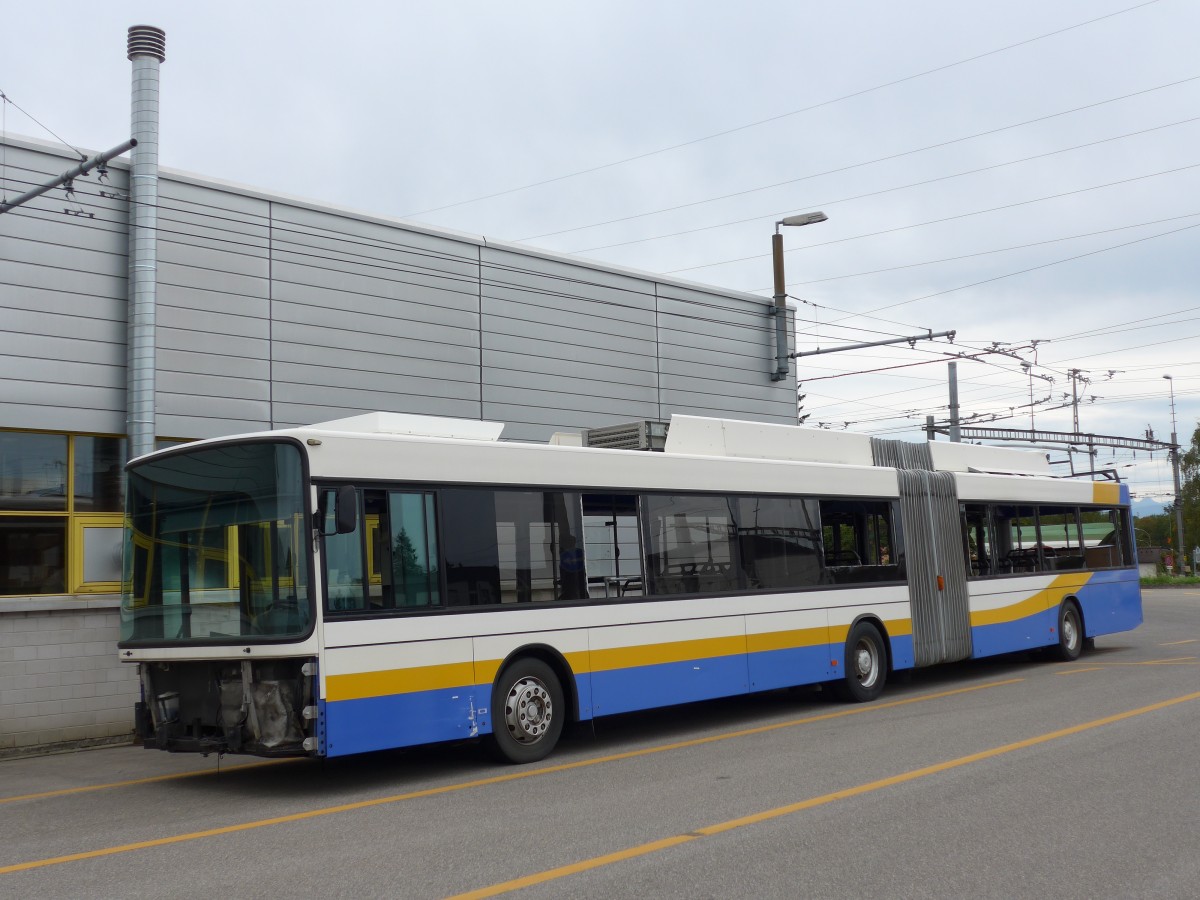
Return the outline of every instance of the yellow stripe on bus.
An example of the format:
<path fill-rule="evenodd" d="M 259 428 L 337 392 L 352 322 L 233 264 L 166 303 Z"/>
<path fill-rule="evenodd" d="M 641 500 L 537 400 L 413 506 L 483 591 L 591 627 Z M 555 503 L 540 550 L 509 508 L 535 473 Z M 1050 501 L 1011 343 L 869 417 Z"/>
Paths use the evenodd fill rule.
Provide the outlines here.
<path fill-rule="evenodd" d="M 1050 585 L 1027 598 L 1016 603 L 998 608 L 971 612 L 970 621 L 972 627 L 1007 623 L 1023 619 L 1057 606 L 1066 595 L 1077 590 L 1087 583 L 1091 575 L 1085 572 L 1061 575 L 1055 578 Z"/>
<path fill-rule="evenodd" d="M 1116 505 L 1120 504 L 1120 485 L 1113 483 L 1101 483 L 1097 482 L 1093 484 L 1093 502 L 1097 504 Z"/>
<path fill-rule="evenodd" d="M 476 661 L 474 665 L 475 677 L 472 683 L 477 684 L 489 684 L 493 682 L 504 660 L 498 659 Z M 586 651 L 562 653 L 571 671 L 576 674 L 588 673 L 591 669 L 589 659 L 590 654 Z"/>
<path fill-rule="evenodd" d="M 781 650 L 785 650 L 822 645 L 828 643 L 828 627 L 819 627 L 748 635 L 747 642 L 749 652 L 763 652 Z"/>
<path fill-rule="evenodd" d="M 474 668 L 471 661 L 447 664 L 333 676 L 327 678 L 327 701 L 341 701 L 457 687 L 474 684 Z"/>
<path fill-rule="evenodd" d="M 565 659 L 575 675 L 739 655 L 749 652 L 762 652 L 843 643 L 850 626 L 836 626 L 831 628 L 820 627 L 747 635 L 741 635 L 566 653 Z M 330 676 L 327 680 L 327 701 L 334 702 L 434 690 L 452 689 L 493 682 L 503 660 L 495 659 Z M 885 627 L 891 637 L 911 635 L 911 619 L 885 621 Z"/>
<path fill-rule="evenodd" d="M 592 672 L 598 672 L 726 656 L 744 655 L 746 651 L 746 635 L 739 634 L 731 636 L 596 650 L 591 651 Z"/>

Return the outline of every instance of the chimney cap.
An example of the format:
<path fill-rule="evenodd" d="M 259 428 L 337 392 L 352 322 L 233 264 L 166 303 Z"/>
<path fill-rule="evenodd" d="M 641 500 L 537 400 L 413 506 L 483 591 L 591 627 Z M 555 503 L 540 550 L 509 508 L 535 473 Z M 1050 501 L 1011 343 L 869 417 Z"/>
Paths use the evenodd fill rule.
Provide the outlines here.
<path fill-rule="evenodd" d="M 135 25 L 128 28 L 127 49 L 127 56 L 130 61 L 139 56 L 152 56 L 157 58 L 160 63 L 165 61 L 165 32 L 159 28 L 147 25 Z"/>

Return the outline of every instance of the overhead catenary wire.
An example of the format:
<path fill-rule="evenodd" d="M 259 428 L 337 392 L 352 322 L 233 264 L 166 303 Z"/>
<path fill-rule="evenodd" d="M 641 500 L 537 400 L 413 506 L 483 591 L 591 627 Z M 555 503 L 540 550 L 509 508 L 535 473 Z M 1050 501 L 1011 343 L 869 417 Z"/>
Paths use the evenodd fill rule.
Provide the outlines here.
<path fill-rule="evenodd" d="M 1196 163 L 1086 187 L 997 206 L 852 236 L 788 248 L 784 253 L 794 253 L 847 242 L 986 214 L 1113 187 L 1186 171 L 1200 167 L 1200 163 Z M 766 253 L 702 264 L 665 271 L 661 274 L 675 274 L 769 257 Z M 737 224 L 765 220 L 770 216 L 756 216 L 751 218 L 683 231 L 658 237 L 672 237 Z M 812 203 L 813 207 L 830 205 L 881 193 L 881 191 L 838 200 Z M 649 238 L 589 249 L 595 250 L 627 245 L 659 238 Z"/>
<path fill-rule="evenodd" d="M 1092 253 L 1104 252 L 1104 250 L 1111 250 L 1112 247 L 1097 251 L 1092 251 L 1091 253 L 1079 254 L 1081 256 L 1071 257 L 1066 260 L 1058 260 L 1054 263 L 1049 263 L 1042 266 L 1033 266 L 1033 268 L 1022 270 L 993 278 L 980 282 L 974 282 L 968 285 L 949 289 L 944 292 L 939 292 L 919 298 L 899 302 L 899 304 L 894 304 L 875 308 L 874 310 L 863 312 L 856 312 L 846 311 L 847 315 L 846 318 L 869 316 L 873 313 L 890 308 L 929 298 L 929 296 L 934 296 L 966 288 L 967 287 L 975 287 L 980 284 L 998 280 L 1002 278 L 1020 274 L 1024 274 L 1024 272 L 1031 271 L 1041 268 L 1045 268 L 1046 265 L 1054 265 L 1063 262 L 1069 262 L 1070 259 L 1077 259 L 1083 256 L 1091 256 Z M 332 239 L 362 246 L 374 246 L 370 242 L 360 241 L 348 241 L 335 235 Z M 827 326 L 832 326 L 844 323 L 846 319 L 839 319 L 829 323 L 823 323 Z M 307 236 L 312 236 L 311 230 L 296 230 L 295 234 L 299 234 Z M 443 271 L 433 272 L 436 277 L 442 278 L 451 277 L 446 275 Z M 438 254 L 429 253 L 425 253 L 425 256 L 433 258 L 442 259 L 443 257 Z M 914 328 L 913 325 L 905 323 L 893 323 L 901 326 L 906 329 Z M 280 233 L 287 233 L 289 229 L 279 228 L 274 228 L 275 232 Z M 391 267 L 381 264 L 375 264 L 384 269 Z M 417 256 L 421 256 L 421 252 L 412 250 L 408 252 L 414 252 Z M 464 278 L 463 283 L 470 283 L 468 278 Z M 757 325 L 749 325 L 749 328 L 757 328 Z M 1128 246 L 1127 244 L 1117 245 L 1117 247 Z M 169 221 L 169 217 L 164 217 L 164 220 Z M 1175 232 L 1167 232 L 1163 234 L 1170 234 Z M 1139 241 L 1130 241 L 1131 244 Z M 216 239 L 219 240 L 229 240 L 227 239 Z M 547 278 L 553 276 L 543 276 Z M 1151 235 L 1154 236 L 1163 236 L 1161 235 Z M 1119 229 L 1110 229 L 1114 231 Z M 250 247 L 255 245 L 246 245 Z M 829 309 L 834 307 L 825 307 Z"/>
<path fill-rule="evenodd" d="M 80 160 L 86 160 L 87 156 L 77 148 L 62 138 L 30 113 L 17 104 L 2 90 L 0 90 L 0 105 L 6 104 L 11 105 L 20 112 L 52 136 L 62 144 L 68 147 L 80 156 Z"/>
<path fill-rule="evenodd" d="M 909 269 L 975 258 L 1058 243 L 1175 221 L 1200 216 L 1200 212 L 1194 212 L 1105 229 L 987 250 L 907 264 L 789 283 L 786 287 L 798 287 Z M 769 288 L 758 288 L 757 290 L 766 290 Z"/>
<path fill-rule="evenodd" d="M 477 282 L 474 275 L 457 275 L 431 266 L 390 264 L 365 254 L 326 248 L 319 254 L 310 252 L 312 245 L 298 244 L 303 250 L 294 249 L 278 239 L 282 235 L 294 235 L 312 239 L 322 238 L 310 229 L 301 230 L 273 227 L 270 232 L 276 237 L 272 249 L 285 262 L 301 257 L 308 260 L 298 264 L 333 272 L 342 272 L 336 264 L 363 266 L 381 272 L 399 272 L 438 280 L 443 284 L 436 289 L 473 297 Z M 159 203 L 159 233 L 165 244 L 176 243 L 184 246 L 203 247 L 198 241 L 213 241 L 242 248 L 230 252 L 255 259 L 262 258 L 266 251 L 261 239 L 246 241 L 214 237 L 163 227 L 164 224 L 185 222 L 166 214 L 171 208 L 168 204 Z M 491 278 L 484 281 L 485 285 L 525 293 L 579 300 L 588 304 L 616 306 L 638 311 L 643 307 L 566 292 L 514 284 Z M 525 275 L 536 275 L 549 281 L 582 285 L 590 283 L 580 278 L 569 278 L 522 267 L 508 266 L 493 262 L 487 264 L 488 271 Z M 399 249 L 416 256 L 444 263 L 446 256 L 400 245 L 382 246 L 362 241 L 353 241 L 333 233 L 330 240 L 362 247 L 380 249 Z M 677 312 L 670 314 L 678 320 L 709 323 L 759 333 L 761 322 L 732 323 L 727 319 Z M 682 301 L 690 307 L 708 308 L 727 314 L 731 311 L 727 306 L 700 301 L 692 297 Z M 763 315 L 762 309 L 751 305 L 742 313 L 756 319 Z M 441 303 L 412 299 L 406 301 L 414 305 L 441 308 Z M 385 279 L 417 287 L 430 287 L 422 282 Z M 193 268 L 224 272 L 225 267 L 209 267 L 193 264 Z M 624 292 L 645 293 L 627 288 L 610 288 L 617 295 Z M 359 272 L 360 277 L 384 279 L 384 275 Z M 876 331 L 858 326 L 844 326 L 854 331 Z M 323 260 L 331 265 L 320 266 L 312 260 Z M 743 339 L 757 346 L 757 337 Z M 616 316 L 613 321 L 626 322 L 626 317 Z M 343 288 L 345 292 L 372 295 Z M 464 285 L 464 290 L 457 290 L 453 284 Z M 897 332 L 876 332 L 890 335 Z M 907 329 L 919 326 L 903 325 Z"/>
<path fill-rule="evenodd" d="M 185 237 L 180 242 L 186 244 L 191 240 L 191 236 L 185 230 L 178 233 Z M 561 296 L 567 297 L 572 296 L 575 292 L 569 292 L 562 291 L 556 292 Z M 319 255 L 304 250 L 304 255 L 309 258 L 318 257 Z M 313 240 L 323 240 L 326 236 L 323 235 L 316 238 L 310 238 Z M 204 240 L 214 240 L 211 238 L 204 238 Z M 78 227 L 84 227 L 81 223 Z M 193 241 L 191 245 L 197 245 Z M 526 270 L 532 273 L 533 270 Z M 331 271 L 336 271 L 336 269 L 331 269 Z M 545 273 L 536 273 L 540 275 Z M 309 232 L 303 232 L 306 234 Z"/>
<path fill-rule="evenodd" d="M 866 311 L 872 313 L 918 302 L 958 291 L 991 283 L 1019 275 L 1063 264 L 1140 243 L 1180 233 L 1200 226 L 1200 222 L 1153 235 L 1099 249 L 977 281 L 898 302 L 883 305 Z"/>
<path fill-rule="evenodd" d="M 342 243 L 347 243 L 356 244 L 364 246 L 372 246 L 371 244 L 361 241 L 349 241 L 344 236 L 337 234 L 328 235 L 329 240 L 335 240 Z M 415 251 L 417 248 L 408 247 L 401 245 L 390 244 L 392 245 L 381 245 L 380 249 L 394 249 L 399 248 L 411 252 Z M 512 267 L 497 266 L 497 268 L 503 269 L 507 269 L 525 274 L 534 274 L 534 270 L 523 269 Z M 439 271 L 431 269 L 424 270 L 437 277 L 442 278 L 453 277 L 448 275 L 443 271 Z M 294 234 L 301 234 L 308 237 L 322 237 L 320 234 L 314 235 L 311 230 L 305 230 L 303 231 L 295 231 Z M 844 310 L 847 316 L 859 316 L 864 315 L 864 313 Z M 444 259 L 444 255 L 434 254 L 424 254 L 430 257 L 440 260 Z M 917 327 L 907 323 L 895 323 L 906 328 Z M 273 230 L 277 233 L 284 233 L 288 230 L 278 227 Z M 818 304 L 813 304 L 824 308 L 837 310 L 837 308 L 826 305 Z M 860 326 L 855 326 L 855 330 L 873 331 L 870 329 L 865 329 Z M 189 232 L 173 232 L 180 235 L 191 236 Z M 594 302 L 611 302 L 609 301 L 596 301 L 591 298 L 582 298 Z M 227 239 L 204 238 L 207 240 L 216 240 L 229 241 Z M 79 227 L 88 227 L 88 226 L 77 223 L 72 223 Z M 547 277 L 554 277 L 552 276 L 546 276 L 546 273 L 535 273 Z M 1163 234 L 1169 234 L 1175 232 L 1166 232 Z M 1118 246 L 1125 246 L 1128 244 L 1115 245 Z M 465 257 L 464 262 L 469 261 Z M 384 268 L 390 268 L 386 266 L 380 266 Z M 169 217 L 164 216 L 163 218 L 169 219 Z M 1102 250 L 1093 252 L 1104 252 Z M 302 251 L 291 251 L 299 253 Z M 890 333 L 888 332 L 877 332 L 880 333 Z M 1107 250 L 1113 248 L 1103 248 Z M 344 254 L 352 256 L 354 254 Z M 801 301 L 805 303 L 811 301 Z M 562 296 L 571 296 L 565 294 Z M 1070 259 L 1078 258 L 1077 256 Z M 827 322 L 826 325 L 832 324 Z M 1144 240 L 1150 239 L 1146 237 Z M 252 246 L 248 243 L 247 246 Z"/>
<path fill-rule="evenodd" d="M 911 149 L 785 180 L 675 205 L 520 238 L 519 241 L 531 241 L 635 220 L 695 207 L 773 189 L 906 157 L 1023 127 L 1173 87 L 1200 79 L 1200 74 L 1080 106 Z M 1059 153 L 1114 141 L 1178 125 L 1189 121 L 1173 123 L 1123 135 L 1116 136 L 1053 152 Z M 997 165 L 1009 165 L 1028 160 L 1017 160 Z M 652 237 L 642 241 L 657 239 Z"/>
<path fill-rule="evenodd" d="M 474 276 L 460 276 L 428 268 L 416 272 L 410 267 L 391 265 L 376 261 L 344 260 L 331 256 L 304 252 L 277 245 L 273 248 L 281 261 L 338 274 L 354 274 L 358 277 L 429 289 L 429 285 L 421 282 L 386 277 L 385 272 L 400 272 L 404 274 L 416 274 L 443 282 L 438 291 L 475 298 L 480 284 L 485 290 L 483 295 L 486 299 L 543 309 L 543 305 L 499 295 L 495 292 L 500 290 L 549 298 L 575 300 L 592 306 L 617 308 L 645 312 L 642 307 L 570 292 L 526 285 L 485 277 L 480 281 Z M 753 320 L 765 317 L 765 310 L 752 307 L 742 312 L 732 310 L 736 314 L 748 316 L 751 320 L 744 323 L 732 322 L 727 318 L 719 318 L 677 311 L 669 314 L 671 319 L 680 323 L 705 323 L 730 329 L 735 333 L 726 335 L 726 341 L 731 344 L 741 343 L 754 347 L 757 354 L 759 341 L 757 336 L 764 326 Z M 590 283 L 577 279 L 569 279 L 534 270 L 489 263 L 487 270 L 509 275 L 536 275 L 552 282 Z M 178 232 L 159 226 L 160 238 L 164 244 L 178 243 L 184 246 L 204 246 L 186 238 L 195 237 L 187 232 Z M 579 312 L 575 314 L 628 325 L 628 315 L 607 315 L 596 312 Z M 408 298 L 405 306 L 442 310 L 445 305 L 436 301 Z M 519 316 L 506 316 L 489 311 L 488 316 L 494 321 L 506 319 L 535 324 L 542 320 Z M 688 300 L 680 300 L 688 306 L 708 307 L 728 314 L 731 310 L 727 307 Z M 338 291 L 347 294 L 388 299 L 385 295 L 356 290 L 343 286 Z M 278 283 L 304 287 L 306 283 L 276 273 L 272 279 Z M 373 273 L 349 273 L 336 264 L 363 266 L 377 271 Z M 227 267 L 190 264 L 189 268 L 227 274 Z M 358 311 L 358 314 L 419 321 L 410 317 L 390 315 L 374 311 Z M 707 333 L 676 327 L 677 333 L 703 336 Z M 626 333 L 597 331 L 598 334 L 629 339 Z M 753 333 L 755 337 L 737 337 L 737 331 Z M 185 285 L 173 285 L 166 279 L 162 284 L 181 287 Z M 276 302 L 293 303 L 299 302 L 293 299 Z M 160 216 L 160 222 L 169 221 L 169 217 Z M 628 289 L 612 289 L 618 294 Z M 473 330 L 474 326 L 464 325 L 466 329 Z M 330 264 L 321 266 L 319 260 Z M 856 325 L 851 330 L 860 331 Z M 227 240 L 207 238 L 203 240 Z"/>
<path fill-rule="evenodd" d="M 520 186 L 407 214 L 408 217 L 428 214 L 483 201 L 558 182 L 655 156 L 829 106 L 983 59 L 1141 9 L 1159 2 L 1159 0 L 1145 0 L 1132 6 L 1047 32 L 1010 44 L 944 64 L 867 88 L 852 92 L 785 113 L 779 114 L 700 137 L 602 164 Z"/>

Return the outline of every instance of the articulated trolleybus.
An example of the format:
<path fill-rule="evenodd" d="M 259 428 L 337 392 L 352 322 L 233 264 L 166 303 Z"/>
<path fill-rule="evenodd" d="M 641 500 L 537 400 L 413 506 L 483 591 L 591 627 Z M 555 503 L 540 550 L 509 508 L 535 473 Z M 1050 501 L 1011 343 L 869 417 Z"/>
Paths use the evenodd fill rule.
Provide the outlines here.
<path fill-rule="evenodd" d="M 143 695 L 136 718 L 146 745 L 169 751 L 330 756 L 479 737 L 510 762 L 537 761 L 552 750 L 566 722 L 796 685 L 827 684 L 851 701 L 873 701 L 895 671 L 1036 648 L 1073 660 L 1097 636 L 1136 628 L 1142 616 L 1126 486 L 1051 477 L 1043 453 L 945 443 L 914 444 L 787 426 L 674 416 L 661 453 L 581 446 L 579 436 L 557 435 L 547 445 L 501 441 L 499 424 L 375 413 L 307 427 L 196 442 L 145 456 L 130 463 L 120 659 L 139 666 Z"/>

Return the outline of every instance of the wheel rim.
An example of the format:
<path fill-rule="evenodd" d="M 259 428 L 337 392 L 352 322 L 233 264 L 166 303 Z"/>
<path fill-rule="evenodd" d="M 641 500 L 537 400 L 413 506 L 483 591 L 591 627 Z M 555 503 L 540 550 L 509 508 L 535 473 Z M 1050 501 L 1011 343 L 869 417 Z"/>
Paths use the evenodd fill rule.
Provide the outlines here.
<path fill-rule="evenodd" d="M 518 742 L 524 744 L 532 744 L 542 739 L 553 720 L 554 709 L 551 696 L 545 684 L 540 680 L 532 676 L 524 676 L 513 684 L 508 693 L 505 703 L 505 721 L 509 734 Z"/>
<path fill-rule="evenodd" d="M 880 676 L 880 659 L 877 647 L 869 639 L 863 638 L 858 641 L 853 652 L 854 675 L 860 685 L 867 689 L 874 686 Z"/>
<path fill-rule="evenodd" d="M 1067 649 L 1072 651 L 1076 649 L 1079 639 L 1079 634 L 1077 618 L 1073 609 L 1069 609 L 1065 611 L 1061 628 L 1063 644 Z"/>

